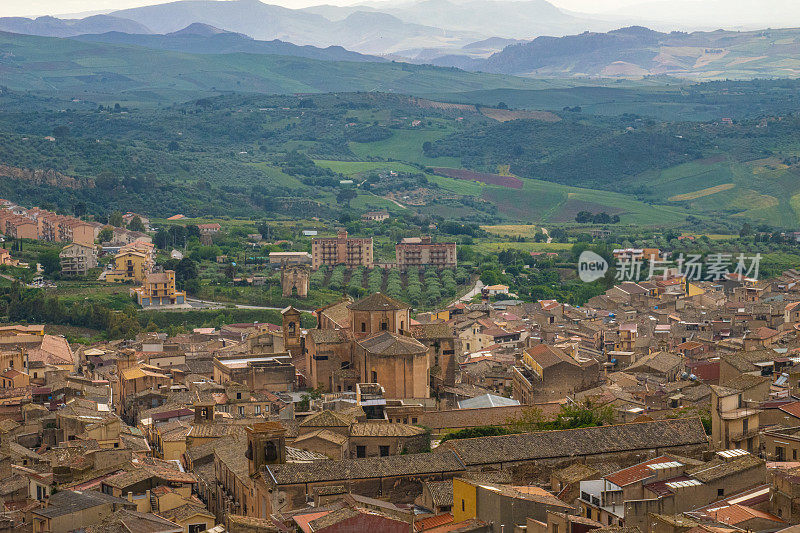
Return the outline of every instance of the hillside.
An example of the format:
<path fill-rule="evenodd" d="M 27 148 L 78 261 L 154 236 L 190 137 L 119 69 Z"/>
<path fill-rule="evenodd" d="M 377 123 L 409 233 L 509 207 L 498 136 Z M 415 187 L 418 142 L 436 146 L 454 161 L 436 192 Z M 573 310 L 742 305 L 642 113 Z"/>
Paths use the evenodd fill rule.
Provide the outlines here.
<path fill-rule="evenodd" d="M 143 25 L 128 19 L 105 15 L 97 15 L 79 19 L 61 19 L 50 16 L 45 16 L 34 19 L 19 17 L 0 17 L 0 31 L 32 35 L 59 37 L 68 37 L 83 34 L 113 32 L 139 33 L 143 34 L 150 33 L 149 29 Z"/>
<path fill-rule="evenodd" d="M 202 55 L 150 49 L 145 53 L 137 46 L 83 42 L 74 40 L 0 33 L 0 65 L 3 69 L 3 84 L 11 89 L 59 92 L 104 101 L 169 101 L 184 100 L 221 91 L 233 91 L 263 93 L 304 93 L 358 91 L 383 91 L 416 94 L 481 90 L 505 87 L 522 89 L 536 87 L 538 83 L 520 78 L 466 72 L 453 69 L 395 63 L 321 61 L 299 57 L 248 54 Z"/>
<path fill-rule="evenodd" d="M 225 31 L 203 24 L 195 23 L 179 31 L 164 35 L 156 34 L 136 34 L 113 32 L 77 36 L 75 39 L 87 42 L 92 42 L 140 46 L 148 48 L 195 54 L 222 54 L 241 53 L 291 56 L 330 61 L 385 61 L 384 59 L 352 52 L 338 46 L 331 46 L 323 49 L 307 45 L 301 46 L 279 40 L 267 41 L 258 41 L 242 34 Z"/>
<path fill-rule="evenodd" d="M 800 29 L 765 30 L 746 32 L 723 31 L 684 33 L 680 32 L 662 33 L 639 27 L 630 27 L 605 33 L 587 33 L 562 37 L 539 37 L 530 42 L 512 45 L 482 61 L 468 63 L 451 61 L 464 67 L 489 72 L 533 76 L 578 77 L 636 77 L 662 75 L 700 79 L 747 79 L 759 77 L 793 77 L 800 74 L 800 60 L 797 55 L 800 38 Z M 443 66 L 448 63 L 441 58 L 435 62 Z"/>
<path fill-rule="evenodd" d="M 384 10 L 407 22 L 429 25 L 447 29 L 479 32 L 483 34 L 499 37 L 521 39 L 530 39 L 539 35 L 565 35 L 588 30 L 603 31 L 616 27 L 613 22 L 603 22 L 566 13 L 545 0 L 424 0 Z"/>
<path fill-rule="evenodd" d="M 387 13 L 372 11 L 353 11 L 340 20 L 330 20 L 321 15 L 303 10 L 294 10 L 278 6 L 265 4 L 256 0 L 233 0 L 224 2 L 208 0 L 184 0 L 169 3 L 116 11 L 114 16 L 135 21 L 158 33 L 170 33 L 197 22 L 234 32 L 241 33 L 260 40 L 272 40 L 277 39 L 297 44 L 324 47 L 335 45 L 367 54 L 382 54 L 412 48 L 460 46 L 487 36 L 481 33 L 444 29 L 424 24 L 406 22 Z"/>

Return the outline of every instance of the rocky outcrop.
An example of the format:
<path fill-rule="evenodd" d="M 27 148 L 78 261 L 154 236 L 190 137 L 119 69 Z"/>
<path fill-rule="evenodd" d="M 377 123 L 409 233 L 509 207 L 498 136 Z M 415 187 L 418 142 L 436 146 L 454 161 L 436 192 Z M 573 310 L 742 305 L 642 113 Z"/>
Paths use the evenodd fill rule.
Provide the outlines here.
<path fill-rule="evenodd" d="M 14 179 L 28 181 L 38 185 L 44 185 L 52 187 L 71 189 L 93 188 L 95 185 L 94 180 L 85 178 L 78 178 L 67 176 L 51 169 L 26 169 L 0 164 L 0 177 L 4 177 Z"/>

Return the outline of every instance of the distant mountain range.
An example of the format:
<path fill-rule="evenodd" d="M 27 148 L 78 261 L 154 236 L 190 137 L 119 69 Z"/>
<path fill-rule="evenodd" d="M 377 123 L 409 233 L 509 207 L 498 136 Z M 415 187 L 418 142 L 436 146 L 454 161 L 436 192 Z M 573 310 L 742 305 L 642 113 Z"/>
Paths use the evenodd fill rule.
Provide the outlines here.
<path fill-rule="evenodd" d="M 319 48 L 311 46 L 301 46 L 277 40 L 267 41 L 259 41 L 242 34 L 225 31 L 205 24 L 195 23 L 181 30 L 167 34 L 134 34 L 114 32 L 76 36 L 77 40 L 88 42 L 131 45 L 155 49 L 197 54 L 221 54 L 242 53 L 290 56 L 329 61 L 358 61 L 383 62 L 387 59 L 352 52 L 338 46 Z"/>
<path fill-rule="evenodd" d="M 49 16 L 40 17 L 33 19 L 18 17 L 8 17 L 0 18 L 0 31 L 31 35 L 59 37 L 67 37 L 85 34 L 102 33 L 113 31 L 135 34 L 146 33 L 152 33 L 147 27 L 133 20 L 106 15 L 96 15 L 80 19 L 60 19 Z"/>
<path fill-rule="evenodd" d="M 450 0 L 384 1 L 344 7 L 324 5 L 303 9 L 290 9 L 253 0 L 182 0 L 77 19 L 39 18 L 0 18 L 0 31 L 31 35 L 78 38 L 86 42 L 132 45 L 168 51 L 210 55 L 240 53 L 293 56 L 318 60 L 372 62 L 390 60 L 512 75 L 558 77 L 637 77 L 663 74 L 698 79 L 800 76 L 800 35 L 797 29 L 773 30 L 692 32 L 658 32 L 638 25 L 613 30 L 618 20 L 646 17 L 649 11 L 639 8 L 591 17 L 560 10 L 546 0 Z M 671 6 L 684 6 L 686 11 L 670 14 L 679 18 L 694 12 L 700 24 L 710 18 L 709 6 L 715 6 L 723 20 L 733 21 L 733 15 L 723 9 L 723 0 L 655 2 L 648 4 L 663 24 Z M 759 20 L 771 20 L 772 13 L 759 14 L 759 10 L 784 9 L 787 21 L 797 19 L 800 26 L 800 4 L 794 0 L 724 0 Z"/>
<path fill-rule="evenodd" d="M 462 49 L 466 45 L 498 36 L 498 42 L 507 39 L 530 39 L 540 35 L 564 35 L 589 29 L 603 31 L 615 28 L 614 23 L 577 17 L 563 12 L 545 0 L 427 0 L 406 4 L 387 3 L 379 8 L 368 6 L 322 6 L 304 9 L 290 9 L 253 0 L 181 0 L 174 2 L 122 10 L 78 20 L 62 20 L 51 17 L 34 19 L 14 18 L 0 18 L 0 30 L 33 35 L 62 37 L 113 32 L 133 34 L 170 34 L 197 23 L 267 41 L 278 40 L 317 47 L 340 46 L 357 52 L 376 55 L 394 54 L 408 58 L 422 58 L 451 53 L 482 57 L 500 48 Z"/>
<path fill-rule="evenodd" d="M 329 60 L 262 53 L 241 53 L 211 54 L 145 48 L 99 40 L 127 39 L 131 36 L 111 34 L 73 38 L 54 38 L 0 32 L 0 70 L 3 74 L 0 84 L 12 90 L 28 90 L 59 94 L 65 97 L 98 102 L 176 102 L 224 92 L 283 94 L 297 93 L 378 91 L 417 95 L 452 93 L 506 88 L 523 90 L 538 88 L 538 82 L 517 77 L 467 72 L 457 69 L 383 61 L 367 61 L 363 55 L 357 63 L 349 54 L 347 61 Z M 155 36 L 153 46 L 171 46 L 180 39 L 188 39 L 192 46 L 184 45 L 184 49 L 206 49 L 209 45 L 204 40 L 228 39 L 242 47 L 241 36 L 217 33 L 212 28 L 195 26 L 172 35 Z M 286 49 L 287 43 L 256 43 L 254 47 Z M 313 54 L 342 54 L 341 50 L 314 49 Z M 294 54 L 307 53 L 305 48 L 287 45 Z"/>
<path fill-rule="evenodd" d="M 640 27 L 629 27 L 605 33 L 586 33 L 558 38 L 554 37 L 540 37 L 528 42 L 511 45 L 485 59 L 472 59 L 466 62 L 463 57 L 453 56 L 438 57 L 433 63 L 444 66 L 455 66 L 471 70 L 526 76 L 562 77 L 639 77 L 653 75 L 666 75 L 695 79 L 745 79 L 759 77 L 797 77 L 800 73 L 800 29 L 764 30 L 745 32 L 722 31 L 685 33 L 681 32 L 663 33 Z"/>
<path fill-rule="evenodd" d="M 278 6 L 265 4 L 257 0 L 235 0 L 223 2 L 208 0 L 184 0 L 176 2 L 113 12 L 113 16 L 132 20 L 157 33 L 173 32 L 197 22 L 250 36 L 262 40 L 278 39 L 296 44 L 323 47 L 335 45 L 363 53 L 374 54 L 394 53 L 408 49 L 458 46 L 487 37 L 484 33 L 443 29 L 428 25 L 406 22 L 388 13 L 366 10 L 353 11 L 340 20 L 332 20 L 309 11 L 290 9 Z"/>

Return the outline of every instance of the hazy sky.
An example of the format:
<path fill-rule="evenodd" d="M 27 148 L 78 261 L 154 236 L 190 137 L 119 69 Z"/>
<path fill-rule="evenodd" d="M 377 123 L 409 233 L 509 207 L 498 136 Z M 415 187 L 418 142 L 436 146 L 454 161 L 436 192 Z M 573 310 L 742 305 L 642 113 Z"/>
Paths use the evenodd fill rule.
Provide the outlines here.
<path fill-rule="evenodd" d="M 29 16 L 51 14 L 81 13 L 119 9 L 159 3 L 164 3 L 157 0 L 0 0 L 0 16 Z M 566 9 L 589 12 L 598 12 L 612 10 L 624 6 L 643 2 L 645 0 L 550 0 L 553 4 Z M 344 5 L 359 3 L 362 0 L 266 0 L 266 3 L 272 3 L 297 8 L 326 3 Z"/>

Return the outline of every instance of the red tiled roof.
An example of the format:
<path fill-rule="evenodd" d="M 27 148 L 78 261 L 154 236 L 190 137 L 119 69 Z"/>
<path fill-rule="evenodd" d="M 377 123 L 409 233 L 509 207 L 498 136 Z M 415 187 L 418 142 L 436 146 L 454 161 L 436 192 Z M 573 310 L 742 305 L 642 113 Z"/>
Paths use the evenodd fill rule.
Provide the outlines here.
<path fill-rule="evenodd" d="M 578 365 L 577 361 L 576 361 L 562 351 L 561 349 L 544 344 L 538 344 L 526 350 L 526 353 L 532 357 L 542 368 L 547 368 L 562 362 L 565 362 L 574 365 Z"/>
<path fill-rule="evenodd" d="M 674 493 L 670 488 L 666 486 L 667 483 L 683 481 L 687 481 L 692 479 L 686 476 L 679 476 L 674 478 L 668 479 L 648 484 L 643 486 L 651 492 L 660 497 L 667 495 Z"/>
<path fill-rule="evenodd" d="M 761 327 L 754 331 L 753 334 L 754 337 L 760 339 L 767 339 L 772 337 L 778 334 L 779 332 L 773 329 L 766 327 Z"/>
<path fill-rule="evenodd" d="M 429 517 L 415 522 L 414 527 L 415 531 L 420 532 L 426 531 L 432 528 L 441 526 L 447 524 L 452 523 L 454 519 L 452 513 L 445 513 L 443 514 Z"/>
<path fill-rule="evenodd" d="M 655 475 L 654 471 L 648 467 L 650 465 L 674 461 L 676 460 L 669 456 L 664 455 L 619 471 L 612 473 L 604 478 L 620 487 L 623 487 Z"/>
<path fill-rule="evenodd" d="M 296 515 L 293 518 L 294 521 L 298 526 L 304 533 L 310 533 L 311 529 L 309 523 L 314 520 L 318 518 L 322 517 L 330 513 L 332 511 L 323 511 L 319 512 L 313 512 L 308 514 Z"/>
<path fill-rule="evenodd" d="M 784 522 L 781 518 L 766 512 L 756 510 L 742 505 L 735 504 L 707 513 L 719 522 L 731 525 L 739 524 L 755 518 L 759 518 L 769 520 L 776 522 Z"/>
<path fill-rule="evenodd" d="M 687 341 L 677 345 L 676 348 L 681 349 L 692 349 L 699 348 L 703 346 L 703 344 L 696 341 Z"/>
<path fill-rule="evenodd" d="M 800 401 L 778 407 L 780 410 L 788 414 L 797 418 L 800 418 Z"/>

